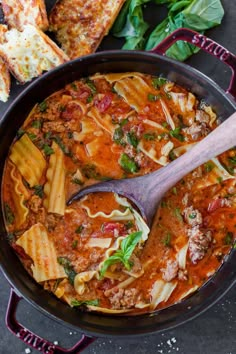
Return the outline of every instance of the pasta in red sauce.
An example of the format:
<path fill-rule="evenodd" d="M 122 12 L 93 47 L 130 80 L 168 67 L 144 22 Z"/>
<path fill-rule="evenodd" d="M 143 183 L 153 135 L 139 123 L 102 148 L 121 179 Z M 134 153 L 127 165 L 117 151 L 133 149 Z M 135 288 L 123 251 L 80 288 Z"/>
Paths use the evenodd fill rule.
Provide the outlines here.
<path fill-rule="evenodd" d="M 234 243 L 236 223 L 236 186 L 235 182 L 236 150 L 232 149 L 206 163 L 189 174 L 165 195 L 157 211 L 151 230 L 126 198 L 110 193 L 95 193 L 67 207 L 66 202 L 71 195 L 79 189 L 106 179 L 132 177 L 149 173 L 166 165 L 189 149 L 217 126 L 217 116 L 211 107 L 198 99 L 184 88 L 163 78 L 139 73 L 104 74 L 99 74 L 73 82 L 35 106 L 20 129 L 10 149 L 5 165 L 2 192 L 6 228 L 9 241 L 27 270 L 38 283 L 66 303 L 85 310 L 116 314 L 149 312 L 169 306 L 193 293 L 207 281 L 217 270 Z"/>

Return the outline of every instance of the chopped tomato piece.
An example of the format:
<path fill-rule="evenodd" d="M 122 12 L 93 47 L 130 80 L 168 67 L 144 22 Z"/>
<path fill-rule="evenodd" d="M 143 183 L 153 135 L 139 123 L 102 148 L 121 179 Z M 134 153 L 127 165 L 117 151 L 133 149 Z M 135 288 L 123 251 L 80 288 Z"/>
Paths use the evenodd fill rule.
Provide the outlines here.
<path fill-rule="evenodd" d="M 112 101 L 112 96 L 111 94 L 107 94 L 99 101 L 95 102 L 95 104 L 98 109 L 101 113 L 105 112 L 110 106 Z"/>

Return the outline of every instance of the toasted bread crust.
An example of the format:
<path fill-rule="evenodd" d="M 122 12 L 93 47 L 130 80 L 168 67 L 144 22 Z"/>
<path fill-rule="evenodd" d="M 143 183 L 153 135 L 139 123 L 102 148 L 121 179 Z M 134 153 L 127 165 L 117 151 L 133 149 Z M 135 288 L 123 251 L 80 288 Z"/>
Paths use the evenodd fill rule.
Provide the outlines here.
<path fill-rule="evenodd" d="M 10 91 L 10 74 L 4 61 L 0 58 L 0 101 L 6 102 L 8 99 Z"/>
<path fill-rule="evenodd" d="M 56 38 L 68 56 L 72 59 L 95 52 L 95 51 L 101 42 L 104 36 L 107 35 L 122 6 L 126 0 L 76 0 L 58 0 L 52 10 L 49 17 L 49 29 L 55 33 Z"/>
<path fill-rule="evenodd" d="M 1 0 L 4 17 L 6 22 L 10 28 L 16 28 L 21 31 L 25 25 L 30 24 L 41 29 L 41 30 L 46 31 L 48 28 L 48 21 L 46 9 L 44 0 L 26 0 L 22 1 L 18 0 Z"/>
<path fill-rule="evenodd" d="M 3 43 L 0 43 L 0 55 L 3 59 L 13 75 L 21 84 L 29 81 L 33 78 L 39 76 L 43 71 L 47 71 L 67 61 L 68 58 L 64 52 L 47 36 L 39 29 L 31 25 L 25 26 L 23 31 L 19 31 L 16 29 L 12 29 L 4 33 L 5 37 Z"/>

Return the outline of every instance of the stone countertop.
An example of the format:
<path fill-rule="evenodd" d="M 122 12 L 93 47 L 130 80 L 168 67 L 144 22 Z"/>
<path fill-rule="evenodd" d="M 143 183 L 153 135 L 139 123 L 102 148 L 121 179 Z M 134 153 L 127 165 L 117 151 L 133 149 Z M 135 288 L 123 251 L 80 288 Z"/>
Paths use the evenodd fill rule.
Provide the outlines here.
<path fill-rule="evenodd" d="M 195 319 L 174 329 L 170 330 L 154 335 L 131 339 L 109 339 L 101 338 L 92 343 L 88 348 L 84 350 L 83 354 L 128 354 L 132 353 L 139 354 L 169 354 L 173 353 L 186 354 L 232 354 L 236 352 L 236 288 L 234 285 L 229 292 L 216 304 Z M 62 346 L 66 348 L 72 347 L 79 339 L 80 333 L 63 326 L 44 316 L 23 300 L 20 303 L 17 313 L 17 317 L 21 323 L 39 335 L 53 342 L 57 342 Z M 0 312 L 0 354 L 10 354 L 39 353 L 31 349 L 9 332 L 5 325 L 4 320 L 10 291 L 10 287 L 2 273 L 0 273 L 0 297 L 1 301 Z M 236 28 L 236 0 L 222 0 L 225 11 L 225 15 L 221 26 L 208 31 L 207 35 L 219 43 L 232 52 L 236 54 L 236 42 L 235 38 Z M 204 52 L 200 52 L 186 62 L 196 68 L 218 83 L 222 88 L 226 89 L 230 79 L 230 70 L 222 63 Z M 22 87 L 14 84 L 12 93 L 8 104 L 4 104 L 0 103 L 0 116 L 5 111 L 9 104 L 13 99 L 22 89 Z"/>

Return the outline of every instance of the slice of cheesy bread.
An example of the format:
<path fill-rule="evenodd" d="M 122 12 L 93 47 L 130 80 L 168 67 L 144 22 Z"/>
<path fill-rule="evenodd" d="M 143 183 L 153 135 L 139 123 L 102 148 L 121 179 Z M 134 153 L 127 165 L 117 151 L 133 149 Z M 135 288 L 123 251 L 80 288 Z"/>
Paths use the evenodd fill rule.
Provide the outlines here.
<path fill-rule="evenodd" d="M 68 56 L 72 59 L 94 52 L 97 48 L 105 35 L 107 35 L 122 6 L 126 0 L 58 0 L 52 10 L 49 17 L 49 29 L 55 33 L 56 38 Z"/>
<path fill-rule="evenodd" d="M 69 59 L 66 55 L 50 38 L 37 28 L 31 25 L 26 25 L 22 31 L 18 31 L 17 29 L 13 28 L 4 33 L 4 38 L 0 44 L 0 57 L 2 57 L 10 71 L 21 84 L 29 81 L 33 78 L 39 76 L 43 71 L 47 71 L 67 61 Z"/>
<path fill-rule="evenodd" d="M 10 75 L 6 65 L 0 57 L 0 101 L 6 102 L 8 100 L 10 89 Z"/>
<path fill-rule="evenodd" d="M 1 0 L 2 8 L 4 16 L 5 21 L 10 28 L 16 28 L 22 30 L 25 25 L 30 24 L 41 29 L 41 30 L 46 31 L 48 28 L 48 21 L 46 9 L 45 5 L 44 0 Z"/>

